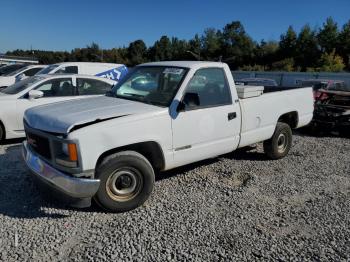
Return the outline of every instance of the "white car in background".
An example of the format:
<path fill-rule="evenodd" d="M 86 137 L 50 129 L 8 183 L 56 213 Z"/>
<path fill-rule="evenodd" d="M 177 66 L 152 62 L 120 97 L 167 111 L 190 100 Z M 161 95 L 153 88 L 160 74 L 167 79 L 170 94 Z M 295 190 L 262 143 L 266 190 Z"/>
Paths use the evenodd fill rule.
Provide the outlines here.
<path fill-rule="evenodd" d="M 4 75 L 0 77 L 0 89 L 7 87 L 19 81 L 29 77 L 33 76 L 41 70 L 47 66 L 43 65 L 28 65 L 10 73 Z"/>
<path fill-rule="evenodd" d="M 128 70 L 126 66 L 122 64 L 107 63 L 89 62 L 64 62 L 50 65 L 41 70 L 37 74 L 78 74 L 91 75 L 108 78 L 112 80 L 118 81 L 127 74 Z"/>
<path fill-rule="evenodd" d="M 103 95 L 110 90 L 116 83 L 116 81 L 101 77 L 82 75 L 61 74 L 59 75 L 39 75 L 28 78 L 8 87 L 4 89 L 0 90 L 0 140 L 24 137 L 23 115 L 26 110 L 33 107 L 57 102 L 69 100 Z"/>

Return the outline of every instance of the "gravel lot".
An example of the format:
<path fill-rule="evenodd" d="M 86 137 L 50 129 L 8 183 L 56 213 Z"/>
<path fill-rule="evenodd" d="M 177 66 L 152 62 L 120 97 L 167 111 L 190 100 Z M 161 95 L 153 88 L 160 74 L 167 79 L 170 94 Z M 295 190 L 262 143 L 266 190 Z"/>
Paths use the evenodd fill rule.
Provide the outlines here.
<path fill-rule="evenodd" d="M 137 260 L 142 261 L 191 260 L 205 261 L 228 260 L 292 260 L 350 260 L 350 139 L 333 137 L 311 137 L 295 133 L 293 147 L 289 155 L 284 159 L 276 161 L 268 161 L 262 153 L 261 145 L 249 151 L 241 151 L 165 173 L 159 176 L 153 195 L 142 207 L 129 213 L 117 214 L 102 213 L 97 207 L 81 210 L 73 209 L 43 197 L 32 182 L 21 160 L 20 144 L 0 145 L 0 239 L 1 261 L 30 260 L 60 261 L 71 260 Z"/>

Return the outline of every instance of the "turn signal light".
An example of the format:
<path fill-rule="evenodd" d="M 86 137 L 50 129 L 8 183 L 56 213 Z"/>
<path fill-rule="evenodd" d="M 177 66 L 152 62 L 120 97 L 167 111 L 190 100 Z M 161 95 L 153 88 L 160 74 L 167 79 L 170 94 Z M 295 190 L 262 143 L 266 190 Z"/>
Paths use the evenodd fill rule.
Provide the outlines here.
<path fill-rule="evenodd" d="M 76 144 L 71 143 L 69 144 L 68 145 L 68 149 L 69 157 L 70 161 L 78 161 L 78 156 Z"/>

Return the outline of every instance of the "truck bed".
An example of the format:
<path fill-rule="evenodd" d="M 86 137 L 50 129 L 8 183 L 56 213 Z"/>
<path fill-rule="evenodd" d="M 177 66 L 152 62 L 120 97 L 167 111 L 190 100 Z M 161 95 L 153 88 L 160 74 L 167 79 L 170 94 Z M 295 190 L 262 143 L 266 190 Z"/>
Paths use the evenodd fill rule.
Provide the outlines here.
<path fill-rule="evenodd" d="M 295 112 L 298 117 L 298 121 L 297 126 L 302 126 L 311 121 L 313 114 L 313 100 L 309 98 L 312 96 L 312 88 L 287 88 L 283 87 L 279 88 L 273 87 L 267 89 L 262 95 L 245 99 L 240 99 L 242 114 L 241 139 L 239 147 L 245 146 L 271 138 L 279 117 L 288 112 Z"/>

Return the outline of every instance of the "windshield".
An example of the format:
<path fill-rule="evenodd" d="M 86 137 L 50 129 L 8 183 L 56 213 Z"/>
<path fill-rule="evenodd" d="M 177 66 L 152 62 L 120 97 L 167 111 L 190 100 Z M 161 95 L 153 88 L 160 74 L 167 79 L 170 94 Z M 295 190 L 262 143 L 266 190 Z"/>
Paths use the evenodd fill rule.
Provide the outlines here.
<path fill-rule="evenodd" d="M 16 83 L 0 91 L 0 92 L 5 94 L 12 95 L 16 94 L 24 90 L 31 85 L 43 79 L 45 79 L 41 77 L 36 76 L 32 77 L 31 77 Z"/>
<path fill-rule="evenodd" d="M 6 65 L 0 68 L 0 75 L 3 76 L 8 74 L 14 71 L 20 69 L 18 68 L 22 68 L 26 66 L 23 64 L 13 64 L 11 65 Z"/>
<path fill-rule="evenodd" d="M 126 76 L 113 88 L 112 92 L 115 97 L 137 101 L 160 106 L 169 106 L 179 87 L 188 71 L 187 68 L 159 66 L 141 66 L 137 67 Z"/>
<path fill-rule="evenodd" d="M 59 66 L 54 64 L 52 65 L 50 65 L 37 72 L 36 75 L 43 74 L 48 74 L 53 70 Z"/>

